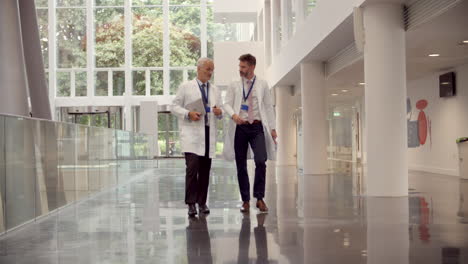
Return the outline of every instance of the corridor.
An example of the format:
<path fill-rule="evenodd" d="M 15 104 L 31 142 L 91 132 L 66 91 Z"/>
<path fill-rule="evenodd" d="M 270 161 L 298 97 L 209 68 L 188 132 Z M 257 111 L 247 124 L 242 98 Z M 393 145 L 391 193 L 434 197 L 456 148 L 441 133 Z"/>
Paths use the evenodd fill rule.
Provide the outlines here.
<path fill-rule="evenodd" d="M 468 263 L 468 206 L 465 202 L 468 196 L 468 182 L 453 177 L 415 172 L 410 173 L 410 196 L 405 198 L 364 198 L 355 186 L 362 178 L 358 168 L 326 176 L 304 176 L 297 173 L 295 167 L 275 168 L 270 163 L 267 179 L 266 202 L 270 209 L 269 214 L 259 214 L 257 210 L 252 208 L 250 214 L 242 215 L 239 211 L 240 204 L 234 164 L 215 159 L 213 165 L 209 195 L 210 215 L 188 219 L 187 210 L 183 202 L 184 192 L 184 160 L 164 160 L 125 186 L 105 192 L 94 197 L 74 204 L 0 238 L 0 263 L 181 263 L 377 263 Z"/>

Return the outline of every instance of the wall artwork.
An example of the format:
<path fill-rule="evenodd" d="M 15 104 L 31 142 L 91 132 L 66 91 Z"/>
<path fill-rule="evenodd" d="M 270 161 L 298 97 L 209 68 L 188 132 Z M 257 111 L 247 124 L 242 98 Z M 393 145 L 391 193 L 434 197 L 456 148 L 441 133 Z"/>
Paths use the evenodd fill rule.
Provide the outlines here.
<path fill-rule="evenodd" d="M 407 113 L 408 135 L 408 148 L 416 148 L 425 145 L 429 136 L 429 140 L 430 146 L 432 149 L 431 121 L 424 111 L 429 105 L 428 101 L 423 99 L 416 102 L 416 107 L 419 112 L 416 120 L 412 120 L 413 110 L 410 98 L 407 98 Z"/>

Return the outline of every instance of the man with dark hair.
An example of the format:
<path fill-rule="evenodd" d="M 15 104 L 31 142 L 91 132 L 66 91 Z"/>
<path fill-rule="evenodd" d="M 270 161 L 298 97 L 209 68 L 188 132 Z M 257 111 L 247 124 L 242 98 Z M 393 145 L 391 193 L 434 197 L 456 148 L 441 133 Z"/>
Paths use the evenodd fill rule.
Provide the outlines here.
<path fill-rule="evenodd" d="M 253 55 L 249 54 L 244 54 L 239 57 L 239 59 L 241 62 L 245 62 L 249 64 L 249 65 L 253 65 L 255 68 L 256 64 L 256 59 Z"/>
<path fill-rule="evenodd" d="M 197 64 L 197 78 L 182 84 L 177 92 L 176 96 L 173 101 L 173 106 L 172 113 L 179 117 L 180 137 L 182 151 L 185 155 L 186 167 L 186 177 L 185 202 L 188 206 L 188 215 L 193 218 L 197 213 L 195 204 L 198 204 L 200 214 L 208 214 L 210 211 L 206 204 L 209 184 L 209 177 L 211 166 L 211 159 L 215 156 L 216 136 L 216 122 L 215 118 L 222 119 L 221 100 L 221 96 L 216 86 L 212 85 L 209 81 L 211 79 L 214 69 L 214 64 L 212 60 L 208 58 L 200 58 Z"/>
<path fill-rule="evenodd" d="M 275 160 L 276 156 L 276 129 L 275 114 L 269 87 L 266 81 L 259 79 L 254 73 L 256 65 L 256 58 L 250 54 L 245 54 L 239 57 L 239 72 L 242 79 L 231 84 L 227 91 L 226 98 L 223 108 L 226 113 L 232 118 L 226 133 L 223 155 L 228 160 L 235 160 L 240 191 L 243 202 L 240 212 L 249 212 L 250 206 L 250 184 L 247 169 L 247 159 L 249 155 L 249 144 L 255 163 L 255 178 L 254 182 L 253 195 L 257 200 L 256 207 L 262 212 L 267 212 L 268 208 L 263 200 L 265 193 L 266 159 Z"/>

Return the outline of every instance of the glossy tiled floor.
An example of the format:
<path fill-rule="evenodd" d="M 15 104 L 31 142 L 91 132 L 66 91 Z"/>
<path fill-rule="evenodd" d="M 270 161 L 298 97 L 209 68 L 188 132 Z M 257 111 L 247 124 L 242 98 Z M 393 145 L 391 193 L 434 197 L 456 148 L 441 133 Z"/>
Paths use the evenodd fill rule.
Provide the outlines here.
<path fill-rule="evenodd" d="M 260 214 L 254 209 L 247 215 L 243 215 L 237 210 L 240 205 L 234 165 L 220 161 L 214 161 L 209 196 L 210 215 L 188 220 L 184 203 L 184 169 L 183 160 L 162 162 L 150 177 L 139 178 L 128 185 L 66 208 L 52 215 L 0 238 L 0 263 L 236 263 L 373 263 L 377 264 L 434 263 L 451 264 L 468 262 L 468 180 L 463 181 L 454 177 L 412 172 L 410 177 L 411 195 L 406 198 L 366 198 L 362 195 L 362 178 L 357 169 L 324 176 L 300 176 L 293 167 L 276 168 L 269 166 L 266 201 L 270 209 L 269 214 Z"/>

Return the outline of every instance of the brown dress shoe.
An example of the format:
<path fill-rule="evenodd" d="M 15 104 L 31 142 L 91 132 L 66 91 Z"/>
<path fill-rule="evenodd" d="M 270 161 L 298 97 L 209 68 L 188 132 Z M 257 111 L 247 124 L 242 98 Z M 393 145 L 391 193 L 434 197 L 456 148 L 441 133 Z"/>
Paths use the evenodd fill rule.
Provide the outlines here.
<path fill-rule="evenodd" d="M 262 212 L 268 212 L 268 208 L 263 200 L 258 200 L 256 204 L 256 207 Z"/>
<path fill-rule="evenodd" d="M 247 202 L 243 202 L 242 207 L 241 205 L 240 211 L 243 213 L 248 213 L 250 208 L 250 205 L 248 201 Z"/>

